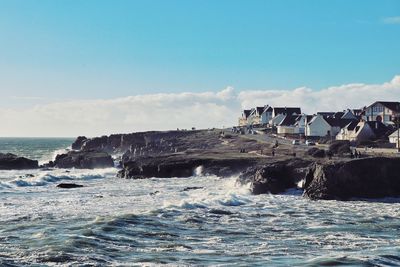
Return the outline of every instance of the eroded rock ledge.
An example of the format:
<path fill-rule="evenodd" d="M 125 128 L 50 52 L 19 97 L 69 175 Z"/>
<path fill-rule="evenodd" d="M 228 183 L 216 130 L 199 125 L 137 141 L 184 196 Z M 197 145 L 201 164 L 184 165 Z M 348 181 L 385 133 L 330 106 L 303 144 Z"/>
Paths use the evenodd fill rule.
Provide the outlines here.
<path fill-rule="evenodd" d="M 374 158 L 358 159 L 345 162 L 341 162 L 321 164 L 315 164 L 309 169 L 309 173 L 306 176 L 304 195 L 311 199 L 344 200 L 348 200 L 352 198 L 371 198 L 400 197 L 400 158 L 394 158 L 376 157 Z"/>

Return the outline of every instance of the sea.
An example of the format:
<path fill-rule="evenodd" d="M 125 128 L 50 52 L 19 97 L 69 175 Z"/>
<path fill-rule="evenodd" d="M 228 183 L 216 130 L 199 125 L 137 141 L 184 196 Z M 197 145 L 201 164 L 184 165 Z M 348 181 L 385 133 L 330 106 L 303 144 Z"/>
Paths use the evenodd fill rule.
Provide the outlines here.
<path fill-rule="evenodd" d="M 398 199 L 358 200 L 345 202 L 331 201 L 312 201 L 302 197 L 301 190 L 292 190 L 280 195 L 251 195 L 248 186 L 237 184 L 237 177 L 222 178 L 215 176 L 204 176 L 200 166 L 192 177 L 182 178 L 123 179 L 115 177 L 118 169 L 114 168 L 90 170 L 67 169 L 54 169 L 11 171 L 0 171 L 0 266 L 231 266 L 400 266 L 400 205 Z M 42 163 L 54 158 L 56 154 L 68 150 L 73 140 L 68 138 L 0 138 L 0 152 L 9 152 L 35 159 Z M 84 185 L 80 188 L 62 189 L 55 187 L 63 181 Z"/>

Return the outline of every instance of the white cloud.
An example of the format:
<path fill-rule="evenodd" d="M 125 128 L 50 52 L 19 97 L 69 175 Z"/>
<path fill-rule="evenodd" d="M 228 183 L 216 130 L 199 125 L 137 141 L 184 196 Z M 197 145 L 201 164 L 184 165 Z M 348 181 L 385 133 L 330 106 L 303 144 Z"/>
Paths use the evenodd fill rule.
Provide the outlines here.
<path fill-rule="evenodd" d="M 383 23 L 388 24 L 400 24 L 400 16 L 395 16 L 397 17 L 387 17 L 383 19 Z"/>
<path fill-rule="evenodd" d="M 229 87 L 219 92 L 157 94 L 139 95 L 113 99 L 103 99 L 64 101 L 47 104 L 39 104 L 32 108 L 26 108 L 0 109 L 0 136 L 75 136 L 80 135 L 95 136 L 105 134 L 151 130 L 160 130 L 195 127 L 199 128 L 220 127 L 236 124 L 242 108 L 248 108 L 267 104 L 279 106 L 301 106 L 304 112 L 313 113 L 320 111 L 335 111 L 347 108 L 360 108 L 377 100 L 400 101 L 400 75 L 394 77 L 391 81 L 381 84 L 349 84 L 329 87 L 322 90 L 315 90 L 306 87 L 302 87 L 291 90 L 264 90 L 235 92 L 233 88 Z"/>

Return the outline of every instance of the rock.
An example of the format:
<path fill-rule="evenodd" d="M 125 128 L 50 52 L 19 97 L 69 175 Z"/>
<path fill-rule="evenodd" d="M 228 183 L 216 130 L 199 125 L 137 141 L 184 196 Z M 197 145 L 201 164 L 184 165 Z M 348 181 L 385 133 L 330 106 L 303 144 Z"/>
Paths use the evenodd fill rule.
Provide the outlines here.
<path fill-rule="evenodd" d="M 81 185 L 73 183 L 61 183 L 56 186 L 59 188 L 67 188 L 65 189 L 78 188 L 83 187 L 83 185 Z"/>
<path fill-rule="evenodd" d="M 317 163 L 310 168 L 306 178 L 304 196 L 313 199 L 324 199 L 329 200 L 333 199 L 340 200 L 348 200 L 352 198 L 372 198 L 395 197 L 400 196 L 400 158 L 391 158 L 378 157 L 374 158 L 357 159 L 345 162 L 329 163 Z"/>
<path fill-rule="evenodd" d="M 199 187 L 193 186 L 195 187 L 186 187 L 182 190 L 184 191 L 188 191 L 193 190 L 203 189 L 203 187 Z"/>
<path fill-rule="evenodd" d="M 19 157 L 16 155 L 9 153 L 6 154 L 0 153 L 0 170 L 12 170 L 31 169 L 35 169 L 39 167 L 38 165 L 38 161 L 25 158 L 26 157 Z"/>
<path fill-rule="evenodd" d="M 296 188 L 298 182 L 304 179 L 311 162 L 299 159 L 292 159 L 288 160 L 280 161 L 269 164 L 262 168 L 257 171 L 252 180 L 251 185 L 251 190 L 253 194 L 260 194 L 269 193 L 276 194 L 281 193 L 285 191 L 290 188 Z"/>
<path fill-rule="evenodd" d="M 333 141 L 329 146 L 329 147 L 328 151 L 333 155 L 337 154 L 338 155 L 342 155 L 347 154 L 351 152 L 350 146 L 350 142 L 345 140 L 335 140 L 337 141 Z"/>
<path fill-rule="evenodd" d="M 65 168 L 91 169 L 98 168 L 102 168 L 113 167 L 114 163 L 112 157 L 108 154 L 104 152 L 92 151 L 71 151 L 65 154 L 57 155 L 52 167 Z"/>
<path fill-rule="evenodd" d="M 73 143 L 71 146 L 73 150 L 80 150 L 82 147 L 85 141 L 86 142 L 88 139 L 84 136 L 79 136 Z"/>
<path fill-rule="evenodd" d="M 326 156 L 326 153 L 324 149 L 320 149 L 315 147 L 314 148 L 310 148 L 307 152 L 307 155 L 309 155 L 316 158 L 322 158 Z"/>
<path fill-rule="evenodd" d="M 203 166 L 203 175 L 216 175 L 221 177 L 225 177 L 240 173 L 244 169 L 249 166 L 256 164 L 256 159 L 243 158 L 228 158 L 224 159 L 218 158 L 208 158 L 190 157 L 184 154 L 179 155 L 167 155 L 167 156 L 139 158 L 135 160 L 131 160 L 123 163 L 123 169 L 119 172 L 118 177 L 140 179 L 154 177 L 164 178 L 179 177 L 188 177 L 193 176 L 197 167 Z"/>

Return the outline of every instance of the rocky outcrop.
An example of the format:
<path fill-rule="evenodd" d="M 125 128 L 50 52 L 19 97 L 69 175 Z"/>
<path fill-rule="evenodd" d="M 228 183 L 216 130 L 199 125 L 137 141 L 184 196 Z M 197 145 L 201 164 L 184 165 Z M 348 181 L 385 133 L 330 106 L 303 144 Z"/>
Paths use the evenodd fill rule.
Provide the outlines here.
<path fill-rule="evenodd" d="M 285 160 L 271 163 L 257 170 L 255 174 L 251 180 L 251 190 L 253 194 L 260 194 L 269 193 L 276 194 L 281 193 L 285 191 L 290 188 L 296 188 L 298 183 L 299 182 L 304 179 L 309 167 L 312 163 L 312 162 L 296 158 L 296 159 Z"/>
<path fill-rule="evenodd" d="M 79 136 L 73 143 L 71 146 L 72 149 L 75 150 L 80 150 L 85 142 L 88 140 L 85 136 Z"/>
<path fill-rule="evenodd" d="M 82 185 L 81 185 L 73 183 L 61 183 L 57 185 L 58 188 L 69 189 L 76 188 L 80 188 L 84 186 Z"/>
<path fill-rule="evenodd" d="M 92 151 L 71 151 L 65 154 L 57 155 L 55 161 L 50 163 L 50 167 L 65 168 L 72 168 L 87 169 L 102 168 L 113 167 L 114 163 L 112 157 L 108 154 L 104 152 Z"/>
<path fill-rule="evenodd" d="M 394 197 L 400 196 L 400 158 L 388 158 L 379 157 L 373 158 L 358 159 L 345 162 L 315 164 L 310 169 L 306 177 L 304 196 L 313 199 L 324 199 L 329 200 L 333 199 L 340 200 L 347 200 L 353 198 L 371 198 Z"/>
<path fill-rule="evenodd" d="M 13 170 L 30 169 L 34 169 L 38 168 L 38 161 L 25 158 L 26 157 L 20 157 L 16 155 L 9 153 L 6 154 L 0 153 L 0 170 Z"/>
<path fill-rule="evenodd" d="M 256 164 L 256 159 L 248 158 L 227 158 L 223 159 L 213 158 L 189 157 L 184 154 L 180 155 L 173 155 L 158 157 L 139 158 L 133 161 L 128 161 L 123 163 L 123 169 L 119 172 L 118 176 L 122 178 L 132 178 L 137 179 L 155 177 L 165 178 L 178 177 L 189 177 L 195 175 L 196 171 L 202 174 L 209 175 L 217 175 L 221 177 L 225 177 L 240 173 L 244 169 L 252 165 Z"/>

